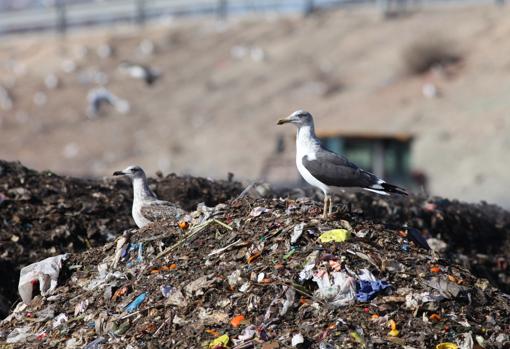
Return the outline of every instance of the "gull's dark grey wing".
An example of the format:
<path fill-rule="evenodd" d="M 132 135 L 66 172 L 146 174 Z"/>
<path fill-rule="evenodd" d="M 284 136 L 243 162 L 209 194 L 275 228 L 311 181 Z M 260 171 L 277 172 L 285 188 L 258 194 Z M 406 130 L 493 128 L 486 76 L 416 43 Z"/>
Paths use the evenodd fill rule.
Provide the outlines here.
<path fill-rule="evenodd" d="M 310 160 L 307 155 L 302 158 L 302 162 L 305 168 L 316 178 L 321 182 L 329 186 L 342 187 L 360 187 L 380 194 L 387 195 L 390 193 L 395 193 L 403 195 L 408 195 L 405 189 L 399 187 L 388 183 L 369 172 L 362 169 L 344 157 L 324 149 L 320 148 L 316 154 L 316 159 Z"/>
<path fill-rule="evenodd" d="M 155 200 L 148 203 L 141 208 L 141 214 L 147 219 L 152 222 L 157 221 L 168 218 L 173 219 L 178 219 L 185 214 L 185 211 L 173 204 L 169 202 L 160 200 Z"/>
<path fill-rule="evenodd" d="M 316 159 L 310 160 L 306 155 L 302 158 L 302 162 L 305 168 L 309 171 L 312 176 L 316 178 L 321 182 L 329 186 L 344 187 L 359 187 L 363 188 L 371 186 L 378 183 L 379 179 L 378 177 L 362 169 L 344 157 L 329 151 L 323 149 L 319 149 L 316 154 Z"/>

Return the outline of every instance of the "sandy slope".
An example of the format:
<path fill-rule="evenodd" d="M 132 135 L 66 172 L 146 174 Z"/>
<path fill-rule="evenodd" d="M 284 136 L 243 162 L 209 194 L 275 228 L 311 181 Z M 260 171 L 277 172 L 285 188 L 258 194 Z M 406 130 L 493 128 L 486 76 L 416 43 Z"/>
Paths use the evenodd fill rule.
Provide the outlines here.
<path fill-rule="evenodd" d="M 10 87 L 16 103 L 13 111 L 0 111 L 0 158 L 17 159 L 38 169 L 47 168 L 69 174 L 108 175 L 114 170 L 136 162 L 150 170 L 185 172 L 221 178 L 230 170 L 241 178 L 257 178 L 264 161 L 274 148 L 276 135 L 282 133 L 292 139 L 293 129 L 275 127 L 275 120 L 298 108 L 308 109 L 316 115 L 319 130 L 407 132 L 417 135 L 413 150 L 414 168 L 425 170 L 430 177 L 432 193 L 475 201 L 483 199 L 510 207 L 510 190 L 508 185 L 510 140 L 510 9 L 490 7 L 431 9 L 385 22 L 370 9 L 342 10 L 304 19 L 297 17 L 251 17 L 222 24 L 212 21 L 191 21 L 154 25 L 139 32 L 130 27 L 74 33 L 62 41 L 50 36 L 3 39 L 0 45 L 0 82 Z M 426 36 L 448 38 L 463 54 L 464 60 L 454 76 L 447 78 L 439 74 L 411 77 L 403 73 L 402 52 L 410 43 Z M 85 115 L 86 94 L 96 83 L 80 84 L 77 78 L 78 72 L 97 70 L 106 73 L 109 79 L 108 86 L 114 93 L 129 100 L 132 106 L 130 114 L 122 115 L 112 111 L 97 121 L 88 121 Z M 115 68 L 123 58 L 148 63 L 164 71 L 164 78 L 151 89 L 122 75 Z M 255 47 L 264 50 L 264 59 L 258 62 L 249 57 L 236 59 L 231 53 L 234 46 Z M 139 55 L 136 48 L 144 36 L 156 43 L 156 53 L 151 56 Z M 62 79 L 62 88 L 48 91 L 43 84 L 44 77 L 52 71 Z M 438 86 L 442 98 L 428 99 L 421 94 L 422 84 L 432 82 Z M 96 53 L 97 47 L 109 42 L 116 51 L 113 57 L 101 60 Z M 48 104 L 38 108 L 33 102 L 33 94 L 40 90 L 48 95 Z M 77 72 L 68 74 L 62 71 L 62 63 L 67 57 L 77 62 Z M 25 69 L 26 73 L 15 77 L 9 58 Z M 88 48 L 87 55 L 80 54 L 84 47 Z"/>

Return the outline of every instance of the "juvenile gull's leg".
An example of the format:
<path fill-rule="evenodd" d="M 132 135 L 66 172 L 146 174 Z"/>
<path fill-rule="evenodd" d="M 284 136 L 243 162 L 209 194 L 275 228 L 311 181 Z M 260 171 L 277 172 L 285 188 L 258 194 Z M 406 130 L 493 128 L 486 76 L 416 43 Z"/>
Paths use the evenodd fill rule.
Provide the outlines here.
<path fill-rule="evenodd" d="M 333 205 L 332 204 L 332 198 L 333 197 L 329 196 L 329 208 L 328 215 L 331 216 L 332 214 L 332 209 Z"/>

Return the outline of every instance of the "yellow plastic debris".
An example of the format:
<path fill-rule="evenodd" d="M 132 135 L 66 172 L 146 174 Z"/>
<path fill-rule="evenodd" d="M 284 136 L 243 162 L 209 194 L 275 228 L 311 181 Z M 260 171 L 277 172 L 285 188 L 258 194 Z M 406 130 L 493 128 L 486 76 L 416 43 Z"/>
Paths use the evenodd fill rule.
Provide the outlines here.
<path fill-rule="evenodd" d="M 436 344 L 436 349 L 459 349 L 458 345 L 454 343 L 448 342 L 444 342 L 446 343 L 441 343 L 437 345 Z"/>
<path fill-rule="evenodd" d="M 399 335 L 399 332 L 397 328 L 396 322 L 394 320 L 390 320 L 389 323 L 390 328 L 391 326 L 391 330 L 388 334 L 389 336 L 396 337 Z"/>
<path fill-rule="evenodd" d="M 223 336 L 218 337 L 209 343 L 209 348 L 213 349 L 214 348 L 226 348 L 229 341 L 229 337 L 227 334 L 221 335 Z"/>
<path fill-rule="evenodd" d="M 350 237 L 350 232 L 345 229 L 332 229 L 334 230 L 330 230 L 323 233 L 319 236 L 319 240 L 323 243 L 332 242 L 343 242 L 349 239 Z"/>
<path fill-rule="evenodd" d="M 399 335 L 399 332 L 396 328 L 395 330 L 391 330 L 388 334 L 389 336 L 396 337 Z"/>

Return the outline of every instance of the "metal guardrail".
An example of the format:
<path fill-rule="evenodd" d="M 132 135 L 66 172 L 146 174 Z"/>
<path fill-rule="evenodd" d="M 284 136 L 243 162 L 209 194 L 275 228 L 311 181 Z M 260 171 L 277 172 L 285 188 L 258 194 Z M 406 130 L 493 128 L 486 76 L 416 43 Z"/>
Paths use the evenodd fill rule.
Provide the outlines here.
<path fill-rule="evenodd" d="M 308 13 L 320 7 L 338 6 L 349 3 L 364 3 L 368 0 L 109 0 L 98 2 L 76 3 L 66 3 L 66 0 L 56 0 L 55 6 L 31 8 L 20 10 L 0 11 L 0 35 L 11 33 L 30 32 L 44 30 L 52 30 L 65 31 L 69 28 L 85 26 L 110 24 L 117 22 L 127 22 L 142 23 L 153 18 L 175 16 L 213 15 L 223 18 L 232 15 L 248 13 L 269 11 L 276 12 L 301 12 Z"/>
<path fill-rule="evenodd" d="M 377 4 L 383 14 L 387 14 L 388 11 L 393 11 L 401 6 L 405 9 L 408 2 L 416 5 L 417 1 L 409 0 L 104 0 L 100 2 L 87 2 L 69 3 L 65 0 L 56 0 L 55 5 L 50 7 L 29 8 L 21 10 L 0 10 L 0 35 L 4 34 L 48 30 L 56 30 L 64 33 L 68 28 L 97 25 L 105 25 L 120 22 L 129 22 L 142 24 L 149 20 L 164 17 L 172 17 L 203 15 L 213 15 L 222 18 L 232 15 L 269 11 L 274 12 L 301 12 L 305 15 L 310 13 L 319 8 L 337 7 L 370 3 Z M 505 0 L 465 0 L 461 3 L 478 2 L 495 2 L 499 5 L 503 4 Z M 431 2 L 450 2 L 456 0 L 427 0 Z"/>

